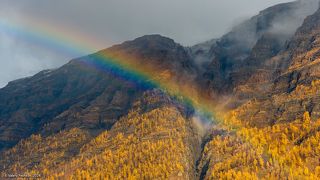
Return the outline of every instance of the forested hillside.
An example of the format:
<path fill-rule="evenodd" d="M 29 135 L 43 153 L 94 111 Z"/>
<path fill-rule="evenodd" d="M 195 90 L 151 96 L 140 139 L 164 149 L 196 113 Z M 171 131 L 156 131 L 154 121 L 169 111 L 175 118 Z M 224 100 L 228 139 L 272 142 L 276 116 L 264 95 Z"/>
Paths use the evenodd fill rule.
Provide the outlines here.
<path fill-rule="evenodd" d="M 0 178 L 83 179 L 262 179 L 320 179 L 320 12 L 318 0 L 308 0 L 280 4 L 262 11 L 257 15 L 233 28 L 230 32 L 221 37 L 190 47 L 184 47 L 171 39 L 158 35 L 146 35 L 71 61 L 58 69 L 43 71 L 33 76 L 11 82 L 0 91 Z M 101 60 L 105 56 L 109 57 Z"/>

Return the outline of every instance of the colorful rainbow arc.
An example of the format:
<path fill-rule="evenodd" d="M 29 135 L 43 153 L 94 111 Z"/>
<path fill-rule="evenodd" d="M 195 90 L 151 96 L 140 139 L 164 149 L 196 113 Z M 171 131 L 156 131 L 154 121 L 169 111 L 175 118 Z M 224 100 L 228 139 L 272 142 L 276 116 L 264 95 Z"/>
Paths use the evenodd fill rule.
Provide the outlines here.
<path fill-rule="evenodd" d="M 177 81 L 171 79 L 171 77 L 167 78 L 154 78 L 159 76 L 159 70 L 151 65 L 147 65 L 144 63 L 139 63 L 139 60 L 133 57 L 129 57 L 127 54 L 122 54 L 115 56 L 108 54 L 103 51 L 101 51 L 92 55 L 94 60 L 95 61 L 89 61 L 87 64 L 104 71 L 115 70 L 112 75 L 123 76 L 120 78 L 129 78 L 141 83 L 149 87 L 156 87 L 166 91 L 171 95 L 176 97 L 184 103 L 190 105 L 202 114 L 212 117 L 211 119 L 215 121 L 219 121 L 215 112 L 215 104 L 211 99 L 199 92 L 196 86 L 189 82 L 182 84 L 177 84 Z M 73 41 L 71 37 L 67 36 L 71 33 L 66 33 L 69 31 L 59 27 L 47 24 L 44 24 L 44 27 L 39 27 L 38 21 L 33 21 L 33 28 L 22 27 L 11 23 L 1 22 L 0 20 L 0 29 L 10 35 L 40 46 L 44 46 L 55 50 L 61 52 L 78 55 L 81 54 L 85 54 L 95 48 L 100 47 L 102 43 L 97 42 L 96 45 L 91 45 L 89 47 L 78 41 Z M 79 39 L 83 39 L 84 43 L 87 39 L 91 39 L 89 44 L 94 44 L 93 38 L 81 38 L 83 35 L 72 32 L 73 35 L 79 36 Z M 54 26 L 55 32 L 50 31 Z"/>

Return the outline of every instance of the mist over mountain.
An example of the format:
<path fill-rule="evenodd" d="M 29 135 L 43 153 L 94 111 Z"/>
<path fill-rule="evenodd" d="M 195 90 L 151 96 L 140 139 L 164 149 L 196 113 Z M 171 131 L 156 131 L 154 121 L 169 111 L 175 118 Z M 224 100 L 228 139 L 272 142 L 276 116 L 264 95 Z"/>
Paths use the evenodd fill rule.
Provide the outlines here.
<path fill-rule="evenodd" d="M 30 177 L 73 179 L 235 179 L 315 179 L 320 178 L 320 105 L 320 64 L 320 16 L 319 1 L 315 0 L 303 1 L 299 0 L 270 7 L 249 19 L 235 26 L 232 30 L 221 37 L 188 47 L 184 47 L 170 38 L 155 34 L 142 36 L 110 47 L 89 55 L 74 59 L 57 69 L 42 71 L 33 76 L 13 81 L 0 90 L 0 166 L 1 176 L 7 178 L 22 173 Z"/>

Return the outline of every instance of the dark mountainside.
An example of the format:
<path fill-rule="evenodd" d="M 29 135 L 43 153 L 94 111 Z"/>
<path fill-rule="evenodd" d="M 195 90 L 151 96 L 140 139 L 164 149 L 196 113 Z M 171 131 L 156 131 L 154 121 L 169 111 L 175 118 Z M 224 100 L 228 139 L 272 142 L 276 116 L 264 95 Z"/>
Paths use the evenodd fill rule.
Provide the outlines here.
<path fill-rule="evenodd" d="M 0 90 L 0 169 L 1 175 L 16 173 L 40 174 L 45 177 L 72 179 L 87 178 L 126 179 L 155 179 L 190 179 L 249 178 L 320 177 L 319 147 L 320 135 L 320 105 L 320 9 L 316 0 L 297 1 L 274 6 L 262 11 L 256 16 L 234 27 L 232 31 L 220 38 L 211 40 L 191 47 L 184 47 L 165 37 L 158 35 L 147 35 L 103 50 L 91 55 L 72 60 L 64 66 L 54 70 L 45 70 L 33 76 L 11 82 Z M 100 53 L 114 56 L 127 55 L 142 63 L 155 65 L 160 76 L 155 78 L 174 79 L 180 85 L 192 82 L 221 107 L 225 124 L 211 124 L 206 127 L 199 125 L 195 110 L 158 89 L 140 84 L 130 79 L 123 79 L 89 65 Z M 237 125 L 241 127 L 236 130 L 232 128 Z"/>
<path fill-rule="evenodd" d="M 41 72 L 32 77 L 11 82 L 4 88 L 0 90 L 0 116 L 1 128 L 0 135 L 1 141 L 0 148 L 14 145 L 21 139 L 29 136 L 34 133 L 52 134 L 60 131 L 66 128 L 79 127 L 94 129 L 108 129 L 122 116 L 126 114 L 131 106 L 133 101 L 142 94 L 143 90 L 132 85 L 131 81 L 126 82 L 113 76 L 100 71 L 83 63 L 84 61 L 88 61 L 95 56 L 90 56 L 70 61 L 69 63 L 56 70 Z M 149 60 L 156 61 L 157 65 L 160 69 L 169 70 L 176 74 L 177 77 L 188 77 L 195 73 L 191 60 L 182 46 L 176 44 L 173 40 L 157 35 L 145 36 L 132 41 L 121 44 L 102 51 L 100 53 L 105 51 L 114 54 L 120 53 L 130 54 L 130 56 L 136 56 L 144 62 Z"/>

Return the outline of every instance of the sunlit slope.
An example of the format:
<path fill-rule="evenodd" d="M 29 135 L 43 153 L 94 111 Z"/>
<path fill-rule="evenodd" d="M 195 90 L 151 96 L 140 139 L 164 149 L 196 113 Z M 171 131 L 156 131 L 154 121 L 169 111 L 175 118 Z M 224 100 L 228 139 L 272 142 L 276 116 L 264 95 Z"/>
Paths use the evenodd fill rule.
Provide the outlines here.
<path fill-rule="evenodd" d="M 303 117 L 289 123 L 283 123 L 262 128 L 253 127 L 240 121 L 235 118 L 234 114 L 226 117 L 231 124 L 243 124 L 236 132 L 230 131 L 226 128 L 212 130 L 213 138 L 205 145 L 199 167 L 199 169 L 207 168 L 201 176 L 205 179 L 288 179 L 316 179 L 320 178 L 320 164 L 319 160 L 320 154 L 320 119 L 311 122 L 309 112 L 305 112 Z"/>
<path fill-rule="evenodd" d="M 159 94 L 161 92 L 150 92 L 150 94 L 145 94 L 143 100 L 136 101 L 134 106 L 127 115 L 123 117 L 108 131 L 104 131 L 95 137 L 89 136 L 88 132 L 76 128 L 63 131 L 55 135 L 47 137 L 43 137 L 35 135 L 21 142 L 11 149 L 3 153 L 5 158 L 0 160 L 4 173 L 12 173 L 27 172 L 31 174 L 40 174 L 44 177 L 49 178 L 55 178 L 59 177 L 69 179 L 90 178 L 97 179 L 101 178 L 112 179 L 139 179 L 143 178 L 152 179 L 158 178 L 189 179 L 194 179 L 196 175 L 194 164 L 198 151 L 200 140 L 192 121 L 186 117 L 183 109 L 178 108 L 174 102 L 167 96 Z"/>
<path fill-rule="evenodd" d="M 319 147 L 320 139 L 319 92 L 320 88 L 319 63 L 319 54 L 320 10 L 305 19 L 303 24 L 297 31 L 284 50 L 276 56 L 266 61 L 266 67 L 274 67 L 264 72 L 256 72 L 251 78 L 252 82 L 244 83 L 238 90 L 246 88 L 252 91 L 252 98 L 244 104 L 225 114 L 225 121 L 231 125 L 238 127 L 236 131 L 230 130 L 228 126 L 218 130 L 213 127 L 211 140 L 206 144 L 199 169 L 207 168 L 201 176 L 206 179 L 320 179 L 320 164 L 319 160 L 320 146 Z M 268 86 L 265 86 L 264 73 L 273 78 L 269 79 Z M 255 89 L 249 89 L 250 85 L 263 90 L 254 92 Z M 255 82 L 253 78 L 257 78 Z"/>

